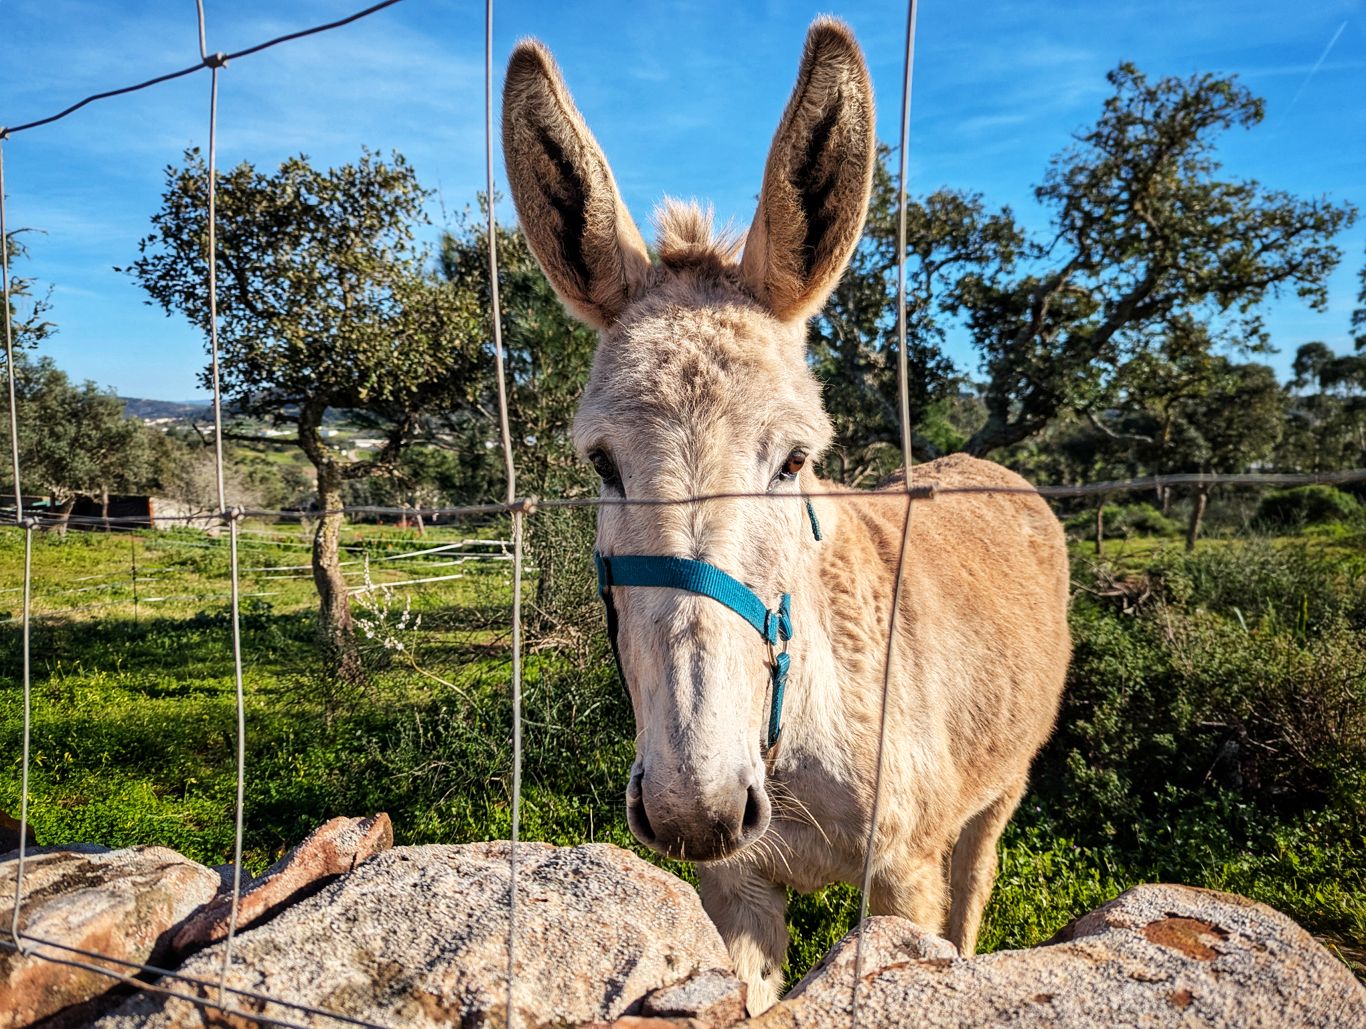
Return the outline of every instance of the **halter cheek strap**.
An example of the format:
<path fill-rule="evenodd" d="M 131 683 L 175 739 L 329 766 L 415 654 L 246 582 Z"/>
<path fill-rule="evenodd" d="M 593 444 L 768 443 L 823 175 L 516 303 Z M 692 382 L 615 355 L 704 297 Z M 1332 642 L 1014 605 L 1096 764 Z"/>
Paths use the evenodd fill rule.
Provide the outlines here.
<path fill-rule="evenodd" d="M 654 587 L 684 590 L 715 600 L 741 617 L 756 630 L 769 647 L 771 659 L 770 675 L 772 696 L 767 741 L 769 749 L 775 745 L 781 732 L 781 711 L 790 662 L 785 646 L 793 636 L 789 594 L 783 593 L 777 609 L 769 610 L 754 592 L 738 580 L 711 564 L 686 558 L 640 555 L 616 555 L 609 557 L 595 551 L 599 593 L 605 606 L 608 635 L 619 676 L 626 683 L 618 642 L 618 618 L 611 592 L 613 586 Z M 775 650 L 781 641 L 784 650 Z"/>
<path fill-rule="evenodd" d="M 712 598 L 737 614 L 758 632 L 769 648 L 771 699 L 766 746 L 770 751 L 780 738 L 783 701 L 790 665 L 787 646 L 793 635 L 789 593 L 782 594 L 778 607 L 770 611 L 753 590 L 719 568 L 706 562 L 683 558 L 645 555 L 616 555 L 609 557 L 594 551 L 599 594 L 604 604 L 607 632 L 619 677 L 625 689 L 626 682 L 618 641 L 618 617 L 611 591 L 613 586 L 673 588 Z M 814 539 L 820 541 L 823 537 L 810 497 L 804 502 Z"/>

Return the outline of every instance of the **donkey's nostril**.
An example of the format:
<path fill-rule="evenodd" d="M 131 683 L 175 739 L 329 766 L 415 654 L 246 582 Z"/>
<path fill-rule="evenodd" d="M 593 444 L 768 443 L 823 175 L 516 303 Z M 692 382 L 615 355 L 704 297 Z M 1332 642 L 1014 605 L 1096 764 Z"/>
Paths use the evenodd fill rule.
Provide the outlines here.
<path fill-rule="evenodd" d="M 635 806 L 634 811 L 638 835 L 644 840 L 654 840 L 656 836 L 648 817 L 644 803 L 640 801 Z"/>
<path fill-rule="evenodd" d="M 760 789 L 754 786 L 749 786 L 742 825 L 745 833 L 750 833 L 761 827 L 763 816 L 760 803 Z"/>
<path fill-rule="evenodd" d="M 629 782 L 627 793 L 628 821 L 633 833 L 643 842 L 650 844 L 657 838 L 647 814 L 642 789 L 642 772 L 636 772 Z"/>

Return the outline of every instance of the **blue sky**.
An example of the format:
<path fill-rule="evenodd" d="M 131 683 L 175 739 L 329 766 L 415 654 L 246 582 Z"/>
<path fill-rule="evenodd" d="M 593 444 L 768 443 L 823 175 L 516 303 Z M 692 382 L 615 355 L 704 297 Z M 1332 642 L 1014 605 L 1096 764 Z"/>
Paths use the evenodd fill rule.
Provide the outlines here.
<path fill-rule="evenodd" d="M 1366 205 L 1366 0 L 1148 0 L 1142 3 L 925 0 L 920 9 L 911 140 L 911 192 L 946 186 L 982 191 L 993 204 L 1011 204 L 1028 225 L 1045 223 L 1030 194 L 1049 157 L 1095 117 L 1106 90 L 1103 74 L 1123 59 L 1151 74 L 1234 73 L 1267 101 L 1267 119 L 1257 130 L 1230 134 L 1220 151 L 1228 173 L 1305 195 L 1325 194 Z M 549 2 L 498 2 L 495 34 L 497 70 L 518 37 L 536 34 L 553 48 L 582 110 L 613 164 L 628 205 L 643 227 L 662 193 L 713 200 L 721 218 L 748 225 L 769 140 L 790 89 L 805 28 L 817 13 L 833 12 L 850 21 L 866 50 L 880 103 L 879 134 L 896 139 L 905 5 L 894 2 Z M 9 224 L 31 228 L 31 259 L 15 270 L 52 285 L 59 334 L 43 348 L 71 373 L 129 395 L 173 399 L 196 397 L 204 343 L 189 325 L 146 305 L 135 283 L 112 269 L 131 260 L 160 198 L 164 167 L 207 136 L 208 75 L 203 74 L 91 106 L 60 123 L 17 135 L 4 144 Z M 301 151 L 322 165 L 351 161 L 362 147 L 402 151 L 439 196 L 431 209 L 438 228 L 483 187 L 483 4 L 448 0 L 407 0 L 360 23 L 237 61 L 221 75 L 219 153 L 223 167 L 245 160 L 267 167 Z M 0 125 L 46 116 L 87 94 L 186 66 L 198 59 L 192 0 L 0 0 Z M 228 51 L 357 10 L 364 0 L 206 0 L 209 48 Z M 1324 315 L 1291 299 L 1268 310 L 1282 370 L 1298 344 L 1314 338 L 1346 350 L 1366 232 L 1362 223 L 1338 240 L 1347 252 Z M 952 356 L 971 372 L 972 355 L 957 341 Z"/>

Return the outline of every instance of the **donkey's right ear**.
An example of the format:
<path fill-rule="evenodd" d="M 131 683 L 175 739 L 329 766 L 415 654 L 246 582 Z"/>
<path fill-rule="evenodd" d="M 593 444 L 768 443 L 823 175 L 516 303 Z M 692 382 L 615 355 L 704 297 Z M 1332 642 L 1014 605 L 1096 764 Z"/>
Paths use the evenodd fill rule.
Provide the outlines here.
<path fill-rule="evenodd" d="M 870 79 L 861 51 L 848 26 L 832 18 L 818 18 L 810 28 L 795 87 L 772 144 L 765 171 L 758 209 L 746 240 L 741 269 L 753 292 L 783 321 L 804 320 L 818 311 L 840 278 L 859 240 L 867 209 L 875 159 L 874 105 Z"/>
<path fill-rule="evenodd" d="M 643 238 L 620 199 L 608 163 L 573 102 L 549 51 L 536 40 L 523 40 L 511 55 L 504 86 L 502 133 L 507 175 L 523 233 L 551 284 L 573 314 L 595 328 L 607 328 L 648 282 L 651 264 Z"/>

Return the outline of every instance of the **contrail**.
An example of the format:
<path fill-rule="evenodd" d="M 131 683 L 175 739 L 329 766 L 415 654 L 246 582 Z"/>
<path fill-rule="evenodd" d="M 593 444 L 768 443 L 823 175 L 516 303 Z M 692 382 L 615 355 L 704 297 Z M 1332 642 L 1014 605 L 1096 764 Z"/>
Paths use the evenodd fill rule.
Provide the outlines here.
<path fill-rule="evenodd" d="M 1337 29 L 1306 77 L 1297 91 L 1289 106 L 1291 109 L 1298 102 L 1311 80 L 1323 64 L 1349 22 L 1345 20 Z"/>

